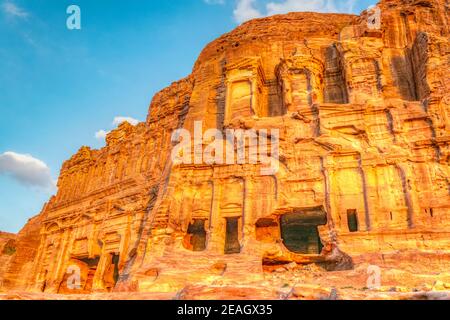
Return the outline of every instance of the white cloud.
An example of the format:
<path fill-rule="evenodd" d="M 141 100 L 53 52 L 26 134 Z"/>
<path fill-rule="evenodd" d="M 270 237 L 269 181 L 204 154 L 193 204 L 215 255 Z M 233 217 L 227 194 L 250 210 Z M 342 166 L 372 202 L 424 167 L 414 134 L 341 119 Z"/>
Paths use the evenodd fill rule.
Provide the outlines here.
<path fill-rule="evenodd" d="M 321 11 L 328 11 L 330 5 L 332 5 L 332 1 L 320 0 L 303 1 L 293 0 L 287 0 L 281 3 L 271 2 L 267 4 L 267 14 L 269 15 L 285 13 L 297 11 L 312 11 L 316 12 Z"/>
<path fill-rule="evenodd" d="M 42 161 L 28 154 L 21 154 L 9 151 L 0 154 L 0 174 L 9 175 L 20 183 L 29 186 L 31 186 L 49 190 L 54 190 L 56 184 L 54 180 L 52 179 L 49 167 Z"/>
<path fill-rule="evenodd" d="M 127 122 L 135 127 L 140 121 L 134 118 L 130 117 L 120 116 L 115 116 L 112 123 L 113 126 L 117 126 L 123 123 L 123 122 Z M 101 130 L 97 131 L 95 134 L 95 138 L 103 141 L 110 132 L 111 131 Z"/>
<path fill-rule="evenodd" d="M 100 130 L 95 133 L 95 138 L 101 140 L 105 139 L 107 135 L 109 132 L 110 131 Z"/>
<path fill-rule="evenodd" d="M 236 8 L 234 11 L 234 17 L 237 22 L 241 23 L 251 19 L 266 16 L 277 14 L 283 14 L 291 12 L 304 12 L 306 11 L 328 13 L 326 12 L 347 13 L 352 13 L 353 11 L 356 0 L 293 0 L 273 1 L 266 4 L 264 13 L 256 8 L 257 0 L 238 0 Z"/>
<path fill-rule="evenodd" d="M 268 15 L 288 13 L 289 12 L 299 11 L 324 12 L 353 12 L 353 8 L 356 0 L 347 0 L 343 1 L 333 0 L 309 0 L 305 1 L 293 0 L 286 0 L 280 3 L 271 2 L 266 5 Z"/>
<path fill-rule="evenodd" d="M 247 21 L 251 19 L 262 17 L 262 13 L 257 9 L 253 6 L 256 2 L 256 0 L 238 0 L 236 9 L 233 11 L 234 17 L 235 20 L 239 23 L 241 23 Z"/>
<path fill-rule="evenodd" d="M 213 5 L 219 4 L 221 5 L 225 4 L 225 0 L 203 0 L 206 4 Z"/>
<path fill-rule="evenodd" d="M 29 13 L 23 9 L 17 6 L 17 5 L 10 1 L 4 1 L 2 5 L 2 9 L 6 14 L 10 16 L 15 17 L 25 18 L 29 16 Z"/>
<path fill-rule="evenodd" d="M 115 125 L 119 125 L 124 122 L 126 121 L 127 122 L 134 126 L 138 124 L 140 121 L 131 117 L 130 117 L 119 116 L 115 117 L 112 124 Z"/>

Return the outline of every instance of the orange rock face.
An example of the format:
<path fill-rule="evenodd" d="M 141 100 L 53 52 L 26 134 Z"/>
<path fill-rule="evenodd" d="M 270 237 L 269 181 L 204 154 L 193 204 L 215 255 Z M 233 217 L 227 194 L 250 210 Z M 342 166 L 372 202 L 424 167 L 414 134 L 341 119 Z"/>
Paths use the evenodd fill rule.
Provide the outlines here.
<path fill-rule="evenodd" d="M 16 235 L 10 233 L 0 232 L 0 275 L 3 275 L 6 271 L 6 269 L 16 251 Z M 2 284 L 2 276 L 0 276 L 0 284 Z"/>
<path fill-rule="evenodd" d="M 133 126 L 125 122 L 108 135 L 106 147 L 95 151 L 85 146 L 62 166 L 57 192 L 38 216 L 28 223 L 15 240 L 15 248 L 0 271 L 4 289 L 67 294 L 120 291 L 145 292 L 175 292 L 193 285 L 205 286 L 182 293 L 186 296 L 214 297 L 214 288 L 228 286 L 229 297 L 240 297 L 233 285 L 264 288 L 253 297 L 282 297 L 275 291 L 271 292 L 268 273 L 292 273 L 301 265 L 312 265 L 329 274 L 341 270 L 354 273 L 371 263 L 393 269 L 396 264 L 383 258 L 403 252 L 401 264 L 416 260 L 422 273 L 427 273 L 427 263 L 435 269 L 448 267 L 450 243 L 450 133 L 449 110 L 450 62 L 448 4 L 439 0 L 414 1 L 386 0 L 378 4 L 380 17 L 366 11 L 360 16 L 336 14 L 294 13 L 250 21 L 208 45 L 201 54 L 190 76 L 159 92 L 152 101 L 146 122 Z M 172 152 L 179 141 L 173 134 L 176 129 L 185 129 L 194 136 L 200 121 L 203 134 L 209 129 L 228 130 L 253 130 L 257 136 L 278 144 L 276 157 L 272 148 L 267 156 L 277 169 L 267 173 L 261 159 L 227 164 L 201 162 L 185 163 L 173 161 Z M 232 144 L 231 151 L 251 157 L 251 147 Z M 202 155 L 209 142 L 202 141 L 193 156 Z M 274 129 L 279 131 L 278 141 L 271 140 Z M 303 297 L 302 290 L 297 288 L 293 297 Z M 251 298 L 251 289 L 241 297 Z M 332 293 L 320 288 L 320 295 Z M 388 284 L 395 285 L 391 273 Z M 314 281 L 306 271 L 305 278 Z"/>

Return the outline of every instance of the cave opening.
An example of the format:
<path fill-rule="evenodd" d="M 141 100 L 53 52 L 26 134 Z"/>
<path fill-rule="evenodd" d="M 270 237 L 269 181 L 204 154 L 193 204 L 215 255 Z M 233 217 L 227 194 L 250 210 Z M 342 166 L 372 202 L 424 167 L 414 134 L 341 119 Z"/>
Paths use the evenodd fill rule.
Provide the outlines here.
<path fill-rule="evenodd" d="M 239 228 L 239 219 L 238 217 L 234 217 L 232 218 L 226 218 L 226 231 L 225 244 L 225 248 L 224 250 L 225 254 L 231 254 L 240 253 L 241 248 L 240 247 L 238 230 Z"/>
<path fill-rule="evenodd" d="M 321 209 L 299 211 L 281 216 L 281 234 L 282 240 L 286 248 L 294 253 L 303 254 L 312 254 L 317 255 L 321 253 L 323 247 L 318 230 L 318 226 L 327 224 L 327 220 L 325 212 Z"/>
<path fill-rule="evenodd" d="M 185 247 L 193 251 L 204 251 L 206 248 L 206 236 L 205 223 L 205 219 L 194 219 L 190 224 L 188 228 L 185 243 Z"/>

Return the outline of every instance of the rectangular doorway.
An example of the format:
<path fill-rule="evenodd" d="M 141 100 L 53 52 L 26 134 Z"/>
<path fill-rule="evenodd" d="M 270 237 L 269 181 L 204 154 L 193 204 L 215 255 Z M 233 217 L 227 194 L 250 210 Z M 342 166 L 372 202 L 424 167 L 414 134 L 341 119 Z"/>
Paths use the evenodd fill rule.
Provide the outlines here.
<path fill-rule="evenodd" d="M 357 210 L 353 209 L 349 209 L 348 211 L 347 209 L 347 219 L 349 232 L 357 232 L 358 230 L 358 223 Z"/>
<path fill-rule="evenodd" d="M 238 217 L 236 218 L 226 218 L 226 227 L 225 248 L 225 254 L 231 254 L 240 253 L 239 232 L 239 219 Z"/>

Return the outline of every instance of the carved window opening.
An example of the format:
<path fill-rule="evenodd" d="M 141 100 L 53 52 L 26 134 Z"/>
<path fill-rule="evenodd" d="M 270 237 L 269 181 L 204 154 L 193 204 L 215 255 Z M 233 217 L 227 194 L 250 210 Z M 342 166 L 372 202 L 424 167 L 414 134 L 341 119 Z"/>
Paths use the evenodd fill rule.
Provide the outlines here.
<path fill-rule="evenodd" d="M 196 251 L 204 251 L 206 248 L 206 240 L 205 219 L 194 219 L 192 223 L 189 226 L 185 238 L 184 243 L 184 247 L 189 250 Z"/>
<path fill-rule="evenodd" d="M 292 81 L 291 86 L 293 91 L 291 92 L 294 105 L 312 105 L 312 98 L 311 94 L 312 90 L 311 77 L 311 73 L 308 69 L 304 68 L 299 70 L 292 70 Z"/>
<path fill-rule="evenodd" d="M 353 209 L 349 209 L 348 211 L 347 209 L 347 216 L 348 228 L 350 232 L 357 232 L 358 230 L 358 223 L 357 210 Z"/>
<path fill-rule="evenodd" d="M 225 251 L 224 249 L 225 254 L 231 254 L 240 253 L 241 247 L 240 248 L 239 237 L 239 218 L 235 217 L 231 218 L 226 218 L 226 228 L 225 247 Z"/>
<path fill-rule="evenodd" d="M 419 100 L 416 89 L 417 85 L 415 80 L 414 67 L 411 55 L 407 52 L 402 56 L 397 56 L 392 58 L 391 63 L 391 67 L 393 74 L 394 78 L 394 82 L 398 89 L 400 95 L 402 99 L 410 101 L 415 101 Z"/>
<path fill-rule="evenodd" d="M 284 81 L 281 79 L 276 79 L 278 80 L 268 82 L 268 94 L 269 98 L 268 107 L 268 117 L 275 117 L 284 115 L 288 112 L 286 105 L 285 99 L 285 95 L 286 89 Z"/>
<path fill-rule="evenodd" d="M 231 124 L 235 119 L 255 116 L 260 117 L 265 117 L 269 115 L 267 106 L 268 102 L 263 99 L 267 84 L 261 64 L 260 58 L 252 58 L 244 59 L 236 63 L 232 64 L 226 66 L 226 97 L 224 123 L 226 125 Z"/>
<path fill-rule="evenodd" d="M 321 210 L 314 210 L 312 211 L 302 211 L 284 215 L 281 218 L 281 236 L 284 244 L 287 249 L 295 253 L 302 254 L 320 254 L 323 247 L 318 230 L 318 226 L 325 225 L 327 221 L 325 212 Z"/>
<path fill-rule="evenodd" d="M 278 90 L 282 103 L 281 105 L 284 112 L 290 112 L 298 111 L 298 108 L 310 107 L 315 103 L 323 101 L 323 90 L 324 92 L 322 77 L 324 70 L 324 66 L 322 62 L 313 58 L 306 61 L 303 59 L 298 57 L 294 57 L 291 59 L 284 60 L 276 67 L 276 74 L 278 85 Z"/>
<path fill-rule="evenodd" d="M 428 73 L 427 69 L 429 57 L 429 42 L 428 37 L 426 33 L 420 33 L 416 38 L 412 46 L 411 55 L 411 61 L 413 72 L 414 78 L 416 97 L 418 101 L 425 99 L 430 95 L 430 89 L 427 78 Z"/>
<path fill-rule="evenodd" d="M 257 221 L 255 226 L 256 230 L 256 240 L 259 241 L 268 243 L 272 242 L 276 242 L 280 237 L 280 231 L 279 233 L 280 228 L 278 223 L 275 219 L 269 218 L 262 218 Z"/>
<path fill-rule="evenodd" d="M 230 95 L 230 103 L 228 108 L 226 111 L 226 120 L 230 121 L 235 118 L 241 116 L 246 117 L 251 116 L 255 114 L 255 110 L 253 109 L 252 100 L 254 92 L 253 93 L 252 82 L 249 80 L 242 80 L 233 82 L 230 87 L 231 92 Z"/>
<path fill-rule="evenodd" d="M 426 98 L 430 94 L 427 78 L 428 42 L 428 36 L 424 33 L 416 35 L 414 31 L 415 19 L 415 15 L 411 12 L 400 12 L 401 21 L 399 25 L 404 38 L 400 43 L 402 47 L 406 47 L 404 52 L 401 56 L 395 57 L 391 63 L 394 73 L 394 77 L 397 86 L 403 99 L 411 101 L 419 101 Z"/>
<path fill-rule="evenodd" d="M 345 104 L 348 103 L 348 95 L 343 65 L 340 53 L 335 46 L 330 46 L 332 47 L 327 48 L 325 56 L 326 60 L 325 66 L 324 87 L 324 102 L 327 103 Z"/>

